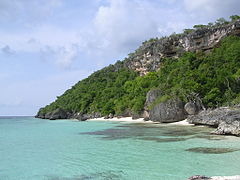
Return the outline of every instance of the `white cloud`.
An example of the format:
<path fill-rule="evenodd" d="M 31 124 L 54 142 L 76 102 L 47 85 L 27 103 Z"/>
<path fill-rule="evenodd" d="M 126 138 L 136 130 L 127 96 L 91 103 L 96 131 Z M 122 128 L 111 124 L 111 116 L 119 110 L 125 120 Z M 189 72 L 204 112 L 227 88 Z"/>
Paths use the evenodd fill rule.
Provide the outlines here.
<path fill-rule="evenodd" d="M 11 23 L 23 23 L 27 25 L 29 23 L 39 23 L 39 21 L 43 21 L 53 13 L 54 9 L 62 5 L 61 0 L 46 0 L 48 1 L 42 0 L 10 0 L 12 1 L 6 0 L 1 0 L 0 3 L 0 21 L 5 22 L 11 21 Z"/>
<path fill-rule="evenodd" d="M 77 45 L 73 45 L 75 44 L 72 45 L 67 47 L 63 47 L 59 48 L 59 50 L 55 53 L 56 57 L 56 62 L 60 67 L 65 68 L 69 68 L 78 55 L 79 50 Z"/>
<path fill-rule="evenodd" d="M 238 0 L 184 0 L 184 4 L 187 11 L 191 13 L 192 16 L 196 18 L 196 17 L 201 18 L 203 17 L 206 18 L 214 19 L 222 17 L 227 17 L 234 14 L 239 14 L 240 10 L 240 1 Z"/>
<path fill-rule="evenodd" d="M 116 50 L 121 51 L 126 51 L 140 43 L 141 41 L 151 37 L 159 35 L 157 26 L 156 19 L 152 17 L 150 11 L 152 11 L 152 6 L 144 1 L 138 1 L 116 0 L 110 0 L 108 5 L 103 6 L 99 7 L 99 8 L 94 21 L 94 26 L 96 33 L 101 40 L 102 48 L 108 48 L 110 47 Z M 145 4 L 148 7 L 144 7 Z"/>

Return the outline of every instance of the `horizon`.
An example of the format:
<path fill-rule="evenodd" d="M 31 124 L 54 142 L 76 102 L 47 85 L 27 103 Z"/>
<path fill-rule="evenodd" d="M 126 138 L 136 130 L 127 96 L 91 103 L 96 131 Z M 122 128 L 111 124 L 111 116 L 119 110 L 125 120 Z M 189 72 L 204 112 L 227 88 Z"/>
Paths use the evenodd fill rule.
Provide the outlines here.
<path fill-rule="evenodd" d="M 77 2 L 73 0 L 68 1 L 64 0 L 50 0 L 46 2 L 42 0 L 10 2 L 6 0 L 0 1 L 0 23 L 2 28 L 0 32 L 2 38 L 0 42 L 0 66 L 2 67 L 0 73 L 0 80 L 2 87 L 2 92 L 0 95 L 0 117 L 13 116 L 33 116 L 37 113 L 38 109 L 50 103 L 72 86 L 79 81 L 87 77 L 92 73 L 110 64 L 115 63 L 118 59 L 122 60 L 130 53 L 140 46 L 142 42 L 151 38 L 166 36 L 175 32 L 180 33 L 184 29 L 190 28 L 197 24 L 206 24 L 222 17 L 226 19 L 230 16 L 240 13 L 240 1 L 236 0 L 230 0 L 223 2 L 220 0 L 171 0 L 166 1 L 162 0 L 134 0 L 130 1 L 124 0 L 91 0 L 87 2 Z"/>

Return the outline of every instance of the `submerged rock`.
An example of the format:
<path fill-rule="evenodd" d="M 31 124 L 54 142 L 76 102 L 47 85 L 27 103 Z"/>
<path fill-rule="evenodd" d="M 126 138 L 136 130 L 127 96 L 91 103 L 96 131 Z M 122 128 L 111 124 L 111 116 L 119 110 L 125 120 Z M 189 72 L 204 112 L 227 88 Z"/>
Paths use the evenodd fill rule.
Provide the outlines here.
<path fill-rule="evenodd" d="M 239 151 L 239 149 L 225 148 L 215 148 L 201 147 L 197 147 L 195 148 L 191 148 L 186 150 L 186 151 L 198 153 L 209 154 L 220 154 L 232 152 L 237 151 Z"/>

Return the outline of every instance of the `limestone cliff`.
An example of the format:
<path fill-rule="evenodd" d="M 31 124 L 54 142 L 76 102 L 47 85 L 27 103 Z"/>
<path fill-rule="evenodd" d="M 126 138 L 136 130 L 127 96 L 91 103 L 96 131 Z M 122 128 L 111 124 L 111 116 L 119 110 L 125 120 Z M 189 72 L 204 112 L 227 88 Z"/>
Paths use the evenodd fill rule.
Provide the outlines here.
<path fill-rule="evenodd" d="M 151 71 L 155 71 L 159 69 L 162 61 L 164 58 L 173 57 L 180 57 L 184 52 L 189 51 L 193 52 L 204 51 L 208 51 L 218 46 L 219 42 L 225 37 L 231 35 L 240 35 L 240 20 L 239 20 L 232 23 L 215 27 L 208 27 L 197 29 L 192 32 L 188 34 L 175 34 L 168 37 L 152 39 L 144 43 L 133 53 L 129 54 L 129 56 L 125 61 L 125 66 L 131 69 L 140 73 L 140 75 L 144 75 Z"/>

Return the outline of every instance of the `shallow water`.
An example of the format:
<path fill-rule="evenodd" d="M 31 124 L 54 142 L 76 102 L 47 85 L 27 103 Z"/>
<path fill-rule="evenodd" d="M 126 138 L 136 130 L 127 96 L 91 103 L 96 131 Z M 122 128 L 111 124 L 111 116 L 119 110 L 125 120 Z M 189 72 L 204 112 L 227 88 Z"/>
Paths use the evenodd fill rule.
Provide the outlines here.
<path fill-rule="evenodd" d="M 240 174 L 240 138 L 209 135 L 212 129 L 204 127 L 143 124 L 132 124 L 117 122 L 81 122 L 66 120 L 55 121 L 43 120 L 27 117 L 18 118 L 0 118 L 0 180 L 183 180 L 192 175 L 198 174 L 210 176 L 221 175 L 233 175 Z"/>

